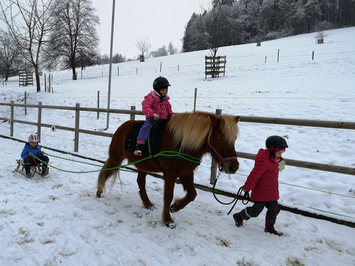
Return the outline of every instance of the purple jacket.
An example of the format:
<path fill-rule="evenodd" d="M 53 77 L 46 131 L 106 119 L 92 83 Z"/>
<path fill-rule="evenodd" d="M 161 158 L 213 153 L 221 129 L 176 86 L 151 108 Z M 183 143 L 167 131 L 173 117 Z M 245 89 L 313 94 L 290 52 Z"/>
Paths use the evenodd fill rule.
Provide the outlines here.
<path fill-rule="evenodd" d="M 142 103 L 142 108 L 143 112 L 146 116 L 146 118 L 152 118 L 154 114 L 158 114 L 159 115 L 159 119 L 167 119 L 169 116 L 174 115 L 171 106 L 169 102 L 170 97 L 167 94 L 164 101 L 161 101 L 161 100 L 155 91 L 151 91 L 148 95 L 144 97 L 144 99 Z"/>
<path fill-rule="evenodd" d="M 250 173 L 243 187 L 247 191 L 251 191 L 251 200 L 261 202 L 272 201 L 277 201 L 279 198 L 278 181 L 278 177 L 279 173 L 278 164 L 272 156 L 270 159 L 270 151 L 267 149 L 260 149 L 258 153 L 255 158 L 255 163 L 254 167 Z M 280 159 L 283 160 L 283 158 Z"/>

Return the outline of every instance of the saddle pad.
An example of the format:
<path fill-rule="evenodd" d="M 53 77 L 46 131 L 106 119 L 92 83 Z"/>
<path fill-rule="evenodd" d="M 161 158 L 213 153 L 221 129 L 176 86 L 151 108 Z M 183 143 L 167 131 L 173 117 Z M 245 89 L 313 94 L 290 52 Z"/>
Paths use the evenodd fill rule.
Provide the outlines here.
<path fill-rule="evenodd" d="M 159 153 L 161 149 L 162 143 L 167 125 L 169 121 L 169 119 L 162 119 L 157 122 L 152 128 L 149 136 L 150 140 L 151 150 L 152 155 Z M 144 123 L 144 121 L 142 121 L 134 126 L 125 144 L 125 149 L 131 152 L 135 152 L 136 143 L 140 128 L 141 128 Z M 149 154 L 148 145 L 148 140 L 142 152 L 144 154 Z"/>

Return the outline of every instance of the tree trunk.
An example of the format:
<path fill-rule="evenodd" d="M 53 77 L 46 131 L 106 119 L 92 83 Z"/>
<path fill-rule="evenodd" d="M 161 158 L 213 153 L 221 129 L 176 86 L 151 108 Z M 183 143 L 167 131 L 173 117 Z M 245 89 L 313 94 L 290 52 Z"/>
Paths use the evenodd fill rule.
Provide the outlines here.
<path fill-rule="evenodd" d="M 38 65 L 35 65 L 35 77 L 36 81 L 37 93 L 41 91 L 40 85 L 40 81 L 39 72 Z"/>
<path fill-rule="evenodd" d="M 75 67 L 72 67 L 72 76 L 73 80 L 77 80 L 77 75 L 76 74 Z"/>
<path fill-rule="evenodd" d="M 10 71 L 10 67 L 6 67 L 5 70 L 5 80 L 3 81 L 8 82 L 9 75 Z"/>

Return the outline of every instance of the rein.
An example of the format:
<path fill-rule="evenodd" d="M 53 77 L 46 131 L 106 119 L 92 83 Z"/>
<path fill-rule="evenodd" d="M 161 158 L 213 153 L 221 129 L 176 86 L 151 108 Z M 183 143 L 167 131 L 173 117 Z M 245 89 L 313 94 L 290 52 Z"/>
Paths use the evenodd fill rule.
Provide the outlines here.
<path fill-rule="evenodd" d="M 233 203 L 234 203 L 230 210 L 227 214 L 228 215 L 229 215 L 235 206 L 239 199 L 241 199 L 243 204 L 246 205 L 250 202 L 249 192 L 245 191 L 243 196 L 243 187 L 240 187 L 234 199 L 230 202 L 223 202 L 218 199 L 215 193 L 215 188 L 218 178 L 219 177 L 217 177 L 214 182 L 213 188 L 212 190 L 214 198 L 220 203 L 224 205 L 229 205 Z"/>

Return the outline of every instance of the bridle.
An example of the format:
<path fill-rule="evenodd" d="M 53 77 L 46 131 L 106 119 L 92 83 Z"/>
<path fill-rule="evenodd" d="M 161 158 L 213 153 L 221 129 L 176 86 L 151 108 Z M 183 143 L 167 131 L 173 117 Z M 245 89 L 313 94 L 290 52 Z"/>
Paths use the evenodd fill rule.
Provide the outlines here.
<path fill-rule="evenodd" d="M 213 135 L 211 135 L 210 142 L 210 149 L 217 155 L 219 159 L 218 163 L 218 167 L 219 171 L 222 171 L 223 167 L 223 163 L 226 161 L 232 160 L 236 160 L 238 159 L 237 156 L 225 157 L 227 158 L 222 157 L 218 151 L 213 147 L 212 143 Z"/>
<path fill-rule="evenodd" d="M 224 205 L 229 205 L 233 203 L 234 203 L 232 207 L 228 213 L 226 214 L 229 215 L 238 201 L 238 199 L 242 199 L 242 203 L 245 205 L 248 204 L 249 200 L 250 200 L 249 196 L 249 192 L 245 192 L 243 190 L 243 187 L 240 187 L 236 196 L 231 202 L 227 203 L 222 202 L 216 197 L 215 192 L 215 188 L 218 178 L 219 177 L 217 177 L 214 182 L 212 191 L 215 198 L 218 202 Z M 223 168 L 222 165 L 225 161 L 232 160 L 236 160 L 238 159 L 237 156 L 233 156 L 225 158 L 221 156 L 219 152 L 213 147 L 212 142 L 213 135 L 211 135 L 210 144 L 210 149 L 217 155 L 219 159 L 218 166 L 219 171 L 222 171 Z M 244 196 L 243 194 L 242 196 L 243 193 L 244 192 Z"/>

